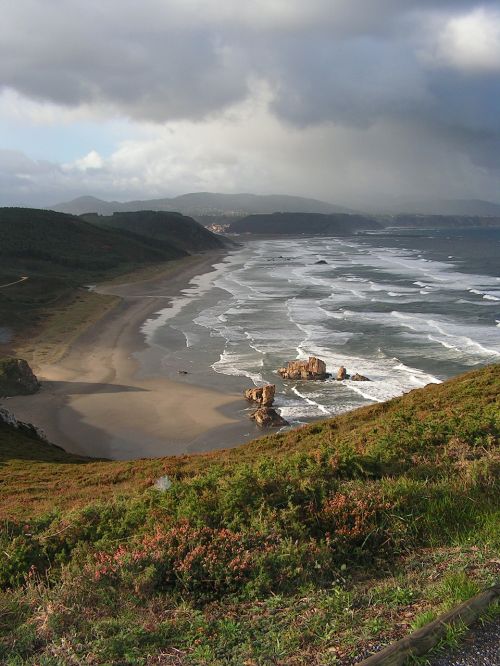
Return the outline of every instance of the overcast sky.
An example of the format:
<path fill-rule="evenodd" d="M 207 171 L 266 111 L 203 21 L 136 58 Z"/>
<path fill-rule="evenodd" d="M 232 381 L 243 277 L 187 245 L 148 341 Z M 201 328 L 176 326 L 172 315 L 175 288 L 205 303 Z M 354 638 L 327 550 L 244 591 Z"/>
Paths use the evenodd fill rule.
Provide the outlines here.
<path fill-rule="evenodd" d="M 454 0 L 0 0 L 0 204 L 48 205 L 84 194 L 120 199 L 171 196 L 193 191 L 284 193 L 310 196 L 357 207 L 395 198 L 481 198 L 500 201 L 500 2 Z"/>

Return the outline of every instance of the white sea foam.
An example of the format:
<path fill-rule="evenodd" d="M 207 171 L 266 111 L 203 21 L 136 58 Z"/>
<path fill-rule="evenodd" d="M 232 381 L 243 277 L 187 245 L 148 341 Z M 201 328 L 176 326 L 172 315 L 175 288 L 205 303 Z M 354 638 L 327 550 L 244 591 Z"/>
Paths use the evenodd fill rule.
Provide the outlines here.
<path fill-rule="evenodd" d="M 322 404 L 312 399 L 306 395 L 300 392 L 296 386 L 292 387 L 292 392 L 296 395 L 303 399 L 306 403 L 315 409 L 321 414 L 325 415 L 329 415 L 330 411 Z"/>
<path fill-rule="evenodd" d="M 426 335 L 428 339 L 439 344 L 448 349 L 463 353 L 484 356 L 500 356 L 500 341 L 490 328 L 491 327 L 463 324 L 451 320 L 439 319 L 433 314 L 432 318 L 427 315 L 414 315 L 393 311 L 390 315 L 400 320 L 401 325 L 421 334 Z"/>
<path fill-rule="evenodd" d="M 248 354 L 235 353 L 225 348 L 219 358 L 211 367 L 218 373 L 235 376 L 248 377 L 256 386 L 264 382 L 262 374 L 256 370 L 248 369 L 257 366 L 262 367 L 262 359 L 258 360 Z"/>
<path fill-rule="evenodd" d="M 290 241 L 275 239 L 253 242 L 234 252 L 212 272 L 193 280 L 183 293 L 143 326 L 150 340 L 159 326 L 169 324 L 183 331 L 189 348 L 202 349 L 208 338 L 219 338 L 223 351 L 212 367 L 218 373 L 249 378 L 256 385 L 266 382 L 278 383 L 277 403 L 285 419 L 293 422 L 338 413 L 368 401 L 382 401 L 447 376 L 442 367 L 460 368 L 497 359 L 500 354 L 499 321 L 487 316 L 500 298 L 499 280 L 490 276 L 462 273 L 450 262 L 430 261 L 416 251 L 391 248 L 373 248 L 364 243 L 342 239 L 311 239 L 301 241 L 300 254 L 290 255 Z M 340 365 L 345 365 L 350 373 L 361 372 L 373 381 L 361 382 L 327 380 L 318 384 L 282 384 L 272 371 L 285 361 L 316 355 L 326 361 L 328 371 L 334 373 Z M 436 365 L 435 375 L 425 372 Z M 324 265 L 314 264 L 320 259 L 328 262 Z M 213 341 L 219 354 L 218 341 Z"/>

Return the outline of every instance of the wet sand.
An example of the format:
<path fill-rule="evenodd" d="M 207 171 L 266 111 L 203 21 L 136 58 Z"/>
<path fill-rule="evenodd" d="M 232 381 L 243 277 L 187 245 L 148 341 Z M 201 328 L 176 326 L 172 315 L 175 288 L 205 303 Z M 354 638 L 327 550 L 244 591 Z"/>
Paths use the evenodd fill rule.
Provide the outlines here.
<path fill-rule="evenodd" d="M 58 363 L 35 368 L 43 386 L 41 391 L 33 396 L 10 398 L 5 404 L 19 419 L 32 422 L 43 430 L 51 441 L 71 452 L 96 457 L 127 459 L 189 453 L 236 445 L 259 434 L 256 428 L 246 417 L 247 406 L 240 393 L 198 386 L 179 377 L 178 381 L 163 376 L 143 377 L 133 354 L 145 348 L 144 336 L 140 332 L 141 325 L 152 315 L 168 305 L 171 298 L 179 294 L 193 276 L 208 272 L 226 253 L 221 251 L 208 253 L 179 262 L 166 274 L 153 280 L 117 285 L 99 285 L 98 291 L 119 296 L 123 299 L 115 308 L 80 336 Z"/>

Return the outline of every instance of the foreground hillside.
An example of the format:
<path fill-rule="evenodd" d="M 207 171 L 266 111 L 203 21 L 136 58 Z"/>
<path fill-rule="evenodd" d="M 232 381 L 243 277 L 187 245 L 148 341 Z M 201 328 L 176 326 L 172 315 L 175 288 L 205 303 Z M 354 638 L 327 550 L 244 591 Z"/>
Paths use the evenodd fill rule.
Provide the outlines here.
<path fill-rule="evenodd" d="M 32 339 L 34 335 L 42 336 L 44 346 L 52 337 L 58 344 L 86 324 L 91 323 L 116 302 L 114 298 L 88 292 L 83 286 L 132 272 L 156 269 L 169 261 L 186 258 L 191 253 L 222 247 L 221 241 L 193 220 L 178 215 L 175 220 L 162 220 L 162 234 L 157 236 L 141 228 L 141 223 L 146 221 L 140 213 L 131 214 L 129 224 L 105 225 L 97 226 L 74 216 L 51 211 L 22 208 L 0 208 L 0 351 L 4 343 L 8 352 L 19 347 L 19 336 Z M 29 351 L 23 350 L 23 355 L 30 357 Z"/>
<path fill-rule="evenodd" d="M 6 426 L 0 426 L 0 513 L 5 517 L 0 544 L 0 582 L 4 590 L 0 603 L 0 660 L 8 664 L 344 664 L 371 647 L 400 636 L 493 581 L 498 572 L 499 502 L 500 365 L 496 365 L 458 377 L 441 385 L 431 385 L 384 404 L 367 407 L 298 430 L 267 436 L 238 448 L 203 455 L 125 462 L 98 461 L 75 457 Z M 163 492 L 153 488 L 161 476 Z"/>

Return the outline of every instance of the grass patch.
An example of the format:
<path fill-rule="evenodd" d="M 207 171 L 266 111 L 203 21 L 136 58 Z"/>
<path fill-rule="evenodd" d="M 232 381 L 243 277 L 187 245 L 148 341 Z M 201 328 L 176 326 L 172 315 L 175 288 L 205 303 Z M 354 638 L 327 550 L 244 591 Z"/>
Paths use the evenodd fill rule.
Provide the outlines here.
<path fill-rule="evenodd" d="M 119 303 L 120 298 L 79 289 L 74 294 L 57 308 L 46 313 L 41 311 L 40 316 L 43 321 L 43 327 L 35 336 L 25 340 L 19 339 L 16 345 L 16 353 L 35 365 L 39 366 L 44 363 L 55 363 L 64 355 L 71 344 L 86 330 Z"/>

